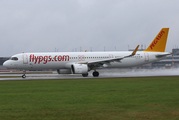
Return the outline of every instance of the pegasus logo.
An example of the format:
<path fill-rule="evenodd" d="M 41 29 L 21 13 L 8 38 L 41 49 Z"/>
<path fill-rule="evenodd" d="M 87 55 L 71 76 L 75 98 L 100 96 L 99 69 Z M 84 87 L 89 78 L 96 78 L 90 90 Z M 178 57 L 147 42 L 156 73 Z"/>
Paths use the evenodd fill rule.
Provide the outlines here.
<path fill-rule="evenodd" d="M 155 46 L 162 37 L 164 33 L 165 35 L 165 31 L 162 30 L 158 35 L 155 40 L 154 40 L 150 46 L 150 47 L 152 50 L 154 46 L 155 48 Z"/>

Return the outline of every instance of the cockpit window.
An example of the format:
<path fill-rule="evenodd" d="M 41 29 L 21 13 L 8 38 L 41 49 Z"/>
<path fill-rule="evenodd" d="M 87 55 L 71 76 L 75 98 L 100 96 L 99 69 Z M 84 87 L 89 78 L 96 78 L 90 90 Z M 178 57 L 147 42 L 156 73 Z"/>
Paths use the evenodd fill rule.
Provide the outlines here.
<path fill-rule="evenodd" d="M 18 60 L 18 58 L 16 57 L 11 57 L 11 60 Z"/>

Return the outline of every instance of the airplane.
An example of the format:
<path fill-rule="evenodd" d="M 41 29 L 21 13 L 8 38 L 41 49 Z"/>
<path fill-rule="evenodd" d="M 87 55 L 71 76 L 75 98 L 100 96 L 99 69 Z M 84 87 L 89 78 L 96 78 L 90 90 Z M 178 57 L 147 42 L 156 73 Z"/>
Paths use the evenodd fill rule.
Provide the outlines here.
<path fill-rule="evenodd" d="M 171 55 L 171 53 L 165 51 L 166 44 L 169 30 L 169 28 L 162 28 L 155 38 L 148 47 L 148 48 L 142 51 L 138 51 L 139 45 L 138 45 L 134 51 L 130 51 L 98 52 L 56 52 L 26 53 L 22 53 L 14 55 L 8 60 L 3 63 L 3 66 L 7 68 L 8 69 L 12 69 L 23 70 L 23 73 L 22 78 L 26 77 L 25 72 L 26 74 L 26 70 L 33 70 L 52 69 L 56 69 L 58 74 L 82 74 L 83 78 L 88 76 L 88 72 L 92 70 L 95 71 L 91 74 L 95 77 L 99 77 L 99 73 L 96 69 L 107 68 L 121 68 L 132 67 L 150 63 L 166 58 L 169 55 Z"/>

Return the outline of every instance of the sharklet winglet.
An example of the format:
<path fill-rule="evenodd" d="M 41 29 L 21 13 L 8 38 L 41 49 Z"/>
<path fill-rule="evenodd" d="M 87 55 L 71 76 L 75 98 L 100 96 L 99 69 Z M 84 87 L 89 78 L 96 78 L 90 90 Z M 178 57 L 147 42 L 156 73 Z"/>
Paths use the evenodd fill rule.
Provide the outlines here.
<path fill-rule="evenodd" d="M 132 55 L 135 55 L 139 47 L 139 44 L 133 52 Z"/>

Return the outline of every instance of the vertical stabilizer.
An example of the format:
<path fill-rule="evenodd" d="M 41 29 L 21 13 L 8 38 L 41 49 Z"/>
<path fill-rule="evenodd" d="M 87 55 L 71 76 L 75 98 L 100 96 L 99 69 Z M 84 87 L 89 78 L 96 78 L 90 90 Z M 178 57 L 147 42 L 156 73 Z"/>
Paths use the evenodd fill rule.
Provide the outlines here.
<path fill-rule="evenodd" d="M 165 50 L 168 34 L 169 28 L 162 28 L 161 30 L 152 42 L 148 47 L 146 50 L 143 51 L 154 52 L 165 52 Z"/>

